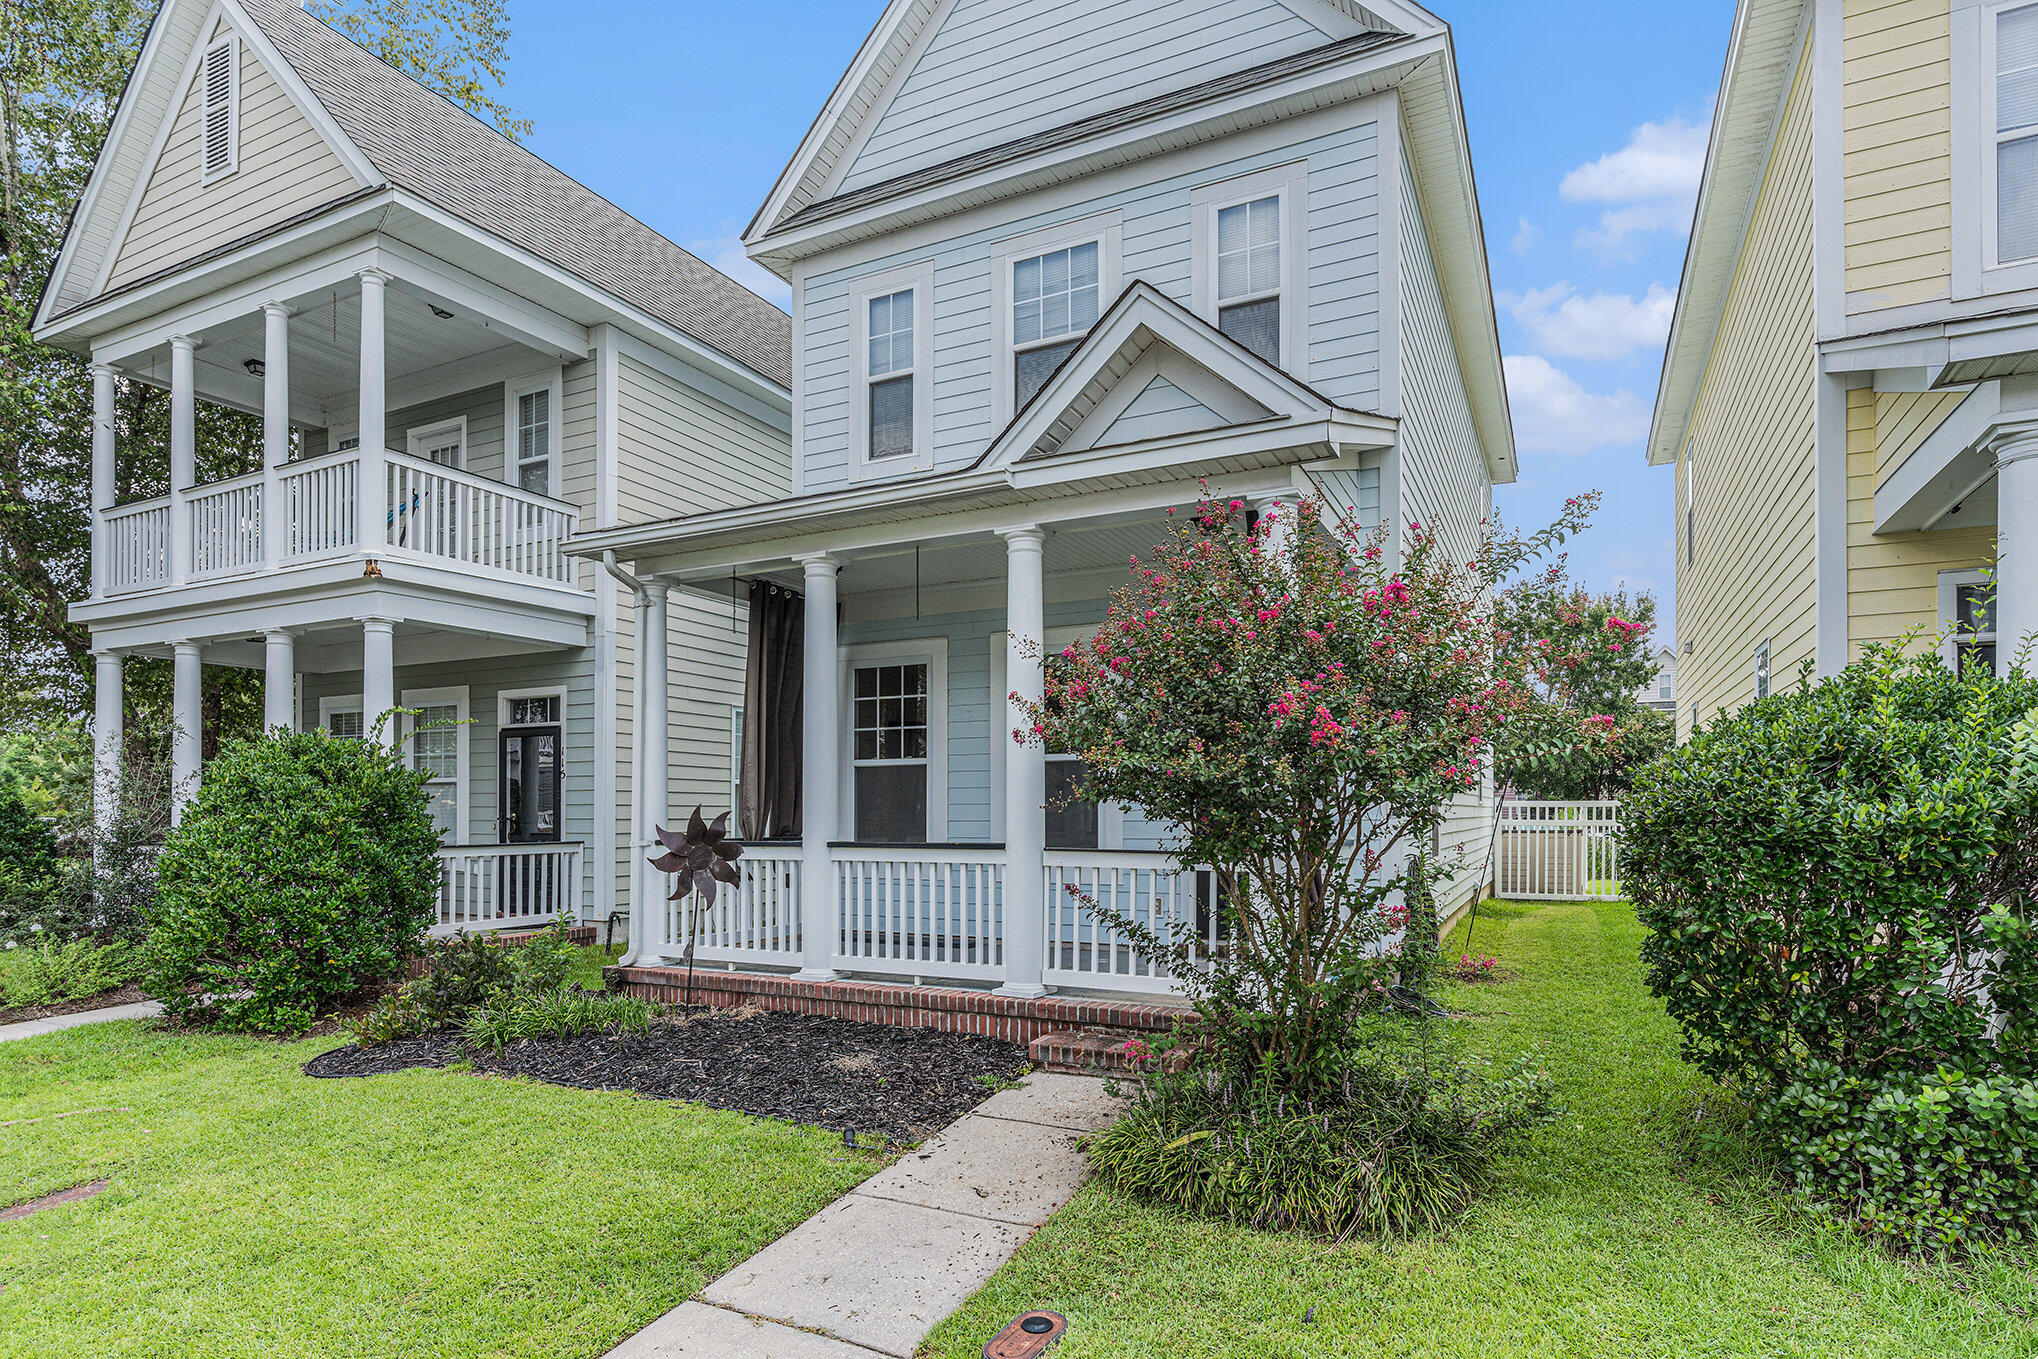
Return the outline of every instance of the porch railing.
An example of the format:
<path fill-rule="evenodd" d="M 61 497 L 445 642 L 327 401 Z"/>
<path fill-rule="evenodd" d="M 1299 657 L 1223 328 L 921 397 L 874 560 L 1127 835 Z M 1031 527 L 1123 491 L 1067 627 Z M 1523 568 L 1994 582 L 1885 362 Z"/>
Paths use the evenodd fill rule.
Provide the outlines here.
<path fill-rule="evenodd" d="M 748 845 L 740 861 L 741 881 L 735 888 L 720 887 L 714 904 L 700 907 L 694 943 L 696 960 L 710 963 L 756 963 L 798 965 L 802 949 L 800 900 L 801 852 L 799 845 Z M 672 957 L 683 956 L 688 943 L 691 906 L 660 900 L 658 906 L 662 929 L 659 952 Z M 670 896 L 670 878 L 660 897 Z"/>
<path fill-rule="evenodd" d="M 837 961 L 846 970 L 959 980 L 1002 980 L 1004 976 L 1002 917 L 1006 856 L 1002 849 L 929 847 L 892 849 L 849 846 L 832 850 L 837 886 L 838 918 Z"/>
<path fill-rule="evenodd" d="M 1162 939 L 1207 952 L 1220 947 L 1224 925 L 1216 875 L 1206 869 L 1181 868 L 1169 855 L 1150 852 L 1049 850 L 1045 857 L 1046 927 L 1045 977 L 1047 984 L 1122 991 L 1167 992 L 1177 989 L 1173 973 L 1146 956 L 1123 926 L 1122 919 L 1141 925 Z"/>
<path fill-rule="evenodd" d="M 563 913 L 580 918 L 582 879 L 582 846 L 576 842 L 445 847 L 438 852 L 441 871 L 434 935 L 534 927 L 549 923 Z"/>
<path fill-rule="evenodd" d="M 1498 806 L 1494 854 L 1494 890 L 1500 897 L 1529 900 L 1617 900 L 1623 895 L 1619 849 L 1620 816 L 1618 802 L 1506 802 Z"/>
<path fill-rule="evenodd" d="M 192 489 L 175 506 L 168 496 L 108 511 L 104 517 L 105 588 L 110 595 L 160 588 L 176 577 L 200 582 L 258 571 L 268 562 L 266 533 L 280 533 L 274 557 L 291 566 L 363 549 L 362 461 L 358 451 L 296 462 L 276 472 L 277 525 L 264 524 L 265 473 L 256 473 Z M 393 451 L 386 454 L 383 494 L 369 502 L 383 516 L 387 539 L 376 555 L 455 564 L 480 575 L 572 587 L 576 566 L 563 550 L 577 523 L 572 505 L 459 469 Z M 172 513 L 181 513 L 189 523 L 187 561 L 172 560 Z"/>

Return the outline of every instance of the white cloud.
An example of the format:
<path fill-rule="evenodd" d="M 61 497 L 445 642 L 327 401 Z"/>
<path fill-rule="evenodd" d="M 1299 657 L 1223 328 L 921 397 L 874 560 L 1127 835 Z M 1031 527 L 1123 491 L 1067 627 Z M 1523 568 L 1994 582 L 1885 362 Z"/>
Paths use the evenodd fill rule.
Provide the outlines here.
<path fill-rule="evenodd" d="M 1517 256 L 1524 256 L 1541 241 L 1543 234 L 1540 228 L 1530 221 L 1525 215 L 1518 219 L 1518 228 L 1511 240 L 1509 249 Z"/>
<path fill-rule="evenodd" d="M 1619 360 L 1661 345 L 1668 335 L 1675 308 L 1676 294 L 1654 283 L 1640 299 L 1628 294 L 1579 294 L 1569 282 L 1563 282 L 1522 294 L 1500 293 L 1497 300 L 1509 310 L 1539 352 L 1559 357 L 1592 360 Z"/>
<path fill-rule="evenodd" d="M 782 308 L 789 307 L 791 300 L 790 286 L 747 257 L 740 239 L 733 235 L 710 240 L 693 242 L 687 245 L 687 250 L 731 278 Z"/>
<path fill-rule="evenodd" d="M 1572 170 L 1559 184 L 1560 195 L 1568 201 L 1610 204 L 1595 228 L 1581 229 L 1573 244 L 1604 259 L 1629 258 L 1633 252 L 1630 238 L 1640 233 L 1687 229 L 1703 173 L 1709 133 L 1708 126 L 1674 118 L 1661 122 L 1643 124 L 1631 133 L 1627 145 Z"/>
<path fill-rule="evenodd" d="M 1604 395 L 1589 392 L 1568 374 L 1539 355 L 1509 355 L 1504 361 L 1517 444 L 1526 451 L 1580 453 L 1610 445 L 1639 443 L 1647 434 L 1651 411 L 1644 399 L 1625 389 Z"/>

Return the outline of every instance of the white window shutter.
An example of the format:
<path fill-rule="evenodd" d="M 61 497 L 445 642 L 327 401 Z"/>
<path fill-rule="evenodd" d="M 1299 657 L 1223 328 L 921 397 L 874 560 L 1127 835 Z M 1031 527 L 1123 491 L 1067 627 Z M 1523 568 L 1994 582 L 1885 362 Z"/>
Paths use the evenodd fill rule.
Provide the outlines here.
<path fill-rule="evenodd" d="M 237 110 L 238 76 L 237 42 L 230 38 L 206 51 L 203 68 L 203 178 L 206 182 L 231 173 L 237 168 Z"/>

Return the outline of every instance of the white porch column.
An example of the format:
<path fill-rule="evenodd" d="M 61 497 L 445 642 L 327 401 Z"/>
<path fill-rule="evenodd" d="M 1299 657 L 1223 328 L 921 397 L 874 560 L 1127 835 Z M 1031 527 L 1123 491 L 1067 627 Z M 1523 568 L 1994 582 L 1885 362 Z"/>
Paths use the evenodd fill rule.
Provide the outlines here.
<path fill-rule="evenodd" d="M 115 371 L 110 365 L 94 364 L 91 368 L 93 383 L 92 476 L 92 588 L 94 597 L 103 597 L 107 590 L 109 574 L 109 544 L 105 528 L 105 516 L 117 499 L 116 458 L 114 430 L 115 416 Z"/>
<path fill-rule="evenodd" d="M 634 851 L 643 884 L 641 905 L 633 901 L 630 920 L 633 957 L 638 966 L 655 965 L 660 959 L 666 893 L 662 876 L 647 861 L 658 852 L 657 827 L 669 821 L 669 588 L 660 581 L 644 581 L 639 610 L 639 651 L 641 708 L 636 715 L 642 759 L 638 777 L 638 837 Z"/>
<path fill-rule="evenodd" d="M 173 826 L 180 823 L 185 807 L 200 790 L 202 747 L 202 648 L 197 642 L 177 640 L 174 645 L 173 702 L 172 819 Z"/>
<path fill-rule="evenodd" d="M 359 487 L 361 548 L 367 556 L 376 556 L 388 542 L 388 524 L 385 327 L 385 285 L 389 275 L 372 269 L 360 272 L 360 343 L 358 420 L 360 467 Z"/>
<path fill-rule="evenodd" d="M 290 455 L 288 308 L 278 301 L 264 304 L 265 328 L 264 379 L 264 480 L 261 515 L 264 565 L 274 570 L 282 559 L 288 527 L 284 522 L 280 474 Z"/>
<path fill-rule="evenodd" d="M 1271 519 L 1265 544 L 1267 550 L 1283 558 L 1291 549 L 1300 520 L 1300 496 L 1292 492 L 1283 492 L 1276 495 L 1255 500 L 1254 506 L 1263 520 Z"/>
<path fill-rule="evenodd" d="M 289 731 L 296 730 L 297 718 L 294 709 L 295 673 L 294 664 L 294 633 L 287 629 L 273 629 L 264 632 L 265 646 L 264 729 L 271 732 L 279 728 Z"/>
<path fill-rule="evenodd" d="M 385 717 L 395 706 L 393 643 L 393 620 L 371 617 L 362 619 L 363 637 L 363 701 L 364 737 L 387 748 L 393 746 L 396 735 L 394 721 Z"/>
<path fill-rule="evenodd" d="M 2017 652 L 2029 641 L 2033 647 L 2025 666 L 2027 673 L 2038 670 L 2038 419 L 2005 428 L 1995 444 L 1998 485 L 1998 537 L 1995 598 L 1998 675 L 2008 676 L 2017 661 Z"/>
<path fill-rule="evenodd" d="M 195 482 L 195 342 L 187 336 L 174 336 L 172 342 L 170 457 L 170 505 L 168 574 L 171 585 L 181 585 L 187 580 L 192 564 L 192 522 L 186 493 Z"/>
<path fill-rule="evenodd" d="M 829 844 L 839 833 L 839 756 L 840 722 L 837 603 L 839 559 L 821 555 L 802 559 L 805 586 L 804 643 L 801 912 L 802 926 L 802 968 L 797 977 L 804 980 L 829 980 L 838 939 L 838 895 Z"/>
<path fill-rule="evenodd" d="M 95 675 L 95 702 L 93 731 L 95 755 L 94 799 L 95 823 L 103 835 L 109 829 L 117 812 L 124 752 L 124 661 L 121 652 L 110 650 L 94 651 Z"/>
<path fill-rule="evenodd" d="M 1006 863 L 1003 890 L 1003 953 L 1006 975 L 1001 994 L 1025 997 L 1043 996 L 1046 915 L 1044 859 L 1045 841 L 1046 755 L 1040 745 L 1012 743 L 1006 751 L 1005 829 Z M 1008 549 L 1007 666 L 1007 719 L 994 738 L 1012 742 L 1012 732 L 1032 726 L 1017 700 L 1039 702 L 1044 688 L 1044 632 L 1043 532 L 1034 525 L 1003 531 Z"/>

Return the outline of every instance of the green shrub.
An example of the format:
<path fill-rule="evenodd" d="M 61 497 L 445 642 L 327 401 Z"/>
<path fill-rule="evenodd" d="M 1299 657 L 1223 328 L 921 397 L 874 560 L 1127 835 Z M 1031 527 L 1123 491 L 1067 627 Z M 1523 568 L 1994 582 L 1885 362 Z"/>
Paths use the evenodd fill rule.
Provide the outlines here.
<path fill-rule="evenodd" d="M 138 970 L 134 949 L 120 943 L 100 944 L 85 938 L 62 944 L 48 938 L 25 945 L 10 946 L 0 957 L 0 1008 L 52 1005 L 96 996 L 119 988 L 134 980 Z"/>
<path fill-rule="evenodd" d="M 357 1039 L 364 1044 L 396 1041 L 465 1025 L 474 1014 L 516 1000 L 560 992 L 581 961 L 581 951 L 569 937 L 570 920 L 563 918 L 554 926 L 517 945 L 500 945 L 487 935 L 460 935 L 448 940 L 427 942 L 421 949 L 425 970 L 395 995 L 383 1000 L 353 1026 Z"/>
<path fill-rule="evenodd" d="M 509 997 L 469 1015 L 462 1029 L 464 1041 L 474 1047 L 501 1051 L 510 1041 L 577 1036 L 593 1032 L 645 1032 L 657 1008 L 651 1003 L 631 996 L 566 988 L 553 992 Z"/>
<path fill-rule="evenodd" d="M 202 789 L 168 839 L 158 865 L 160 898 L 146 950 L 146 987 L 179 1020 L 230 1029 L 299 1033 L 329 1005 L 402 971 L 406 957 L 420 947 L 433 914 L 438 882 L 438 835 L 427 812 L 422 776 L 374 744 L 314 733 L 279 734 L 231 745 L 209 766 Z"/>
<path fill-rule="evenodd" d="M 59 841 L 47 821 L 30 808 L 19 786 L 0 782 L 0 940 L 22 940 L 58 892 L 64 865 Z"/>
<path fill-rule="evenodd" d="M 1878 649 L 1837 677 L 1757 702 L 1704 728 L 1688 745 L 1642 773 L 1624 809 L 1624 876 L 1650 934 L 1643 949 L 1649 984 L 1681 1027 L 1686 1058 L 1748 1100 L 1757 1132 L 1793 1186 L 1836 1206 L 1861 1227 L 1923 1244 L 1949 1244 L 2029 1229 L 2028 1208 L 1987 1190 L 1990 1156 L 1962 1168 L 1969 1143 L 2025 1155 L 2038 1141 L 2038 1114 L 2012 1096 L 2038 1074 L 2038 933 L 2038 718 L 2038 680 L 1956 675 L 1936 660 Z"/>
<path fill-rule="evenodd" d="M 1090 1141 L 1089 1158 L 1105 1182 L 1137 1197 L 1207 1217 L 1263 1229 L 1300 1229 L 1340 1238 L 1356 1232 L 1398 1236 L 1447 1226 L 1489 1181 L 1495 1156 L 1506 1144 L 1555 1116 L 1552 1081 L 1526 1058 L 1497 1076 L 1471 1062 L 1433 1057 L 1411 1060 L 1373 1053 L 1345 1057 L 1336 1087 L 1308 1100 L 1282 1094 L 1275 1084 L 1202 1069 L 1147 1077 L 1126 1116 Z"/>

